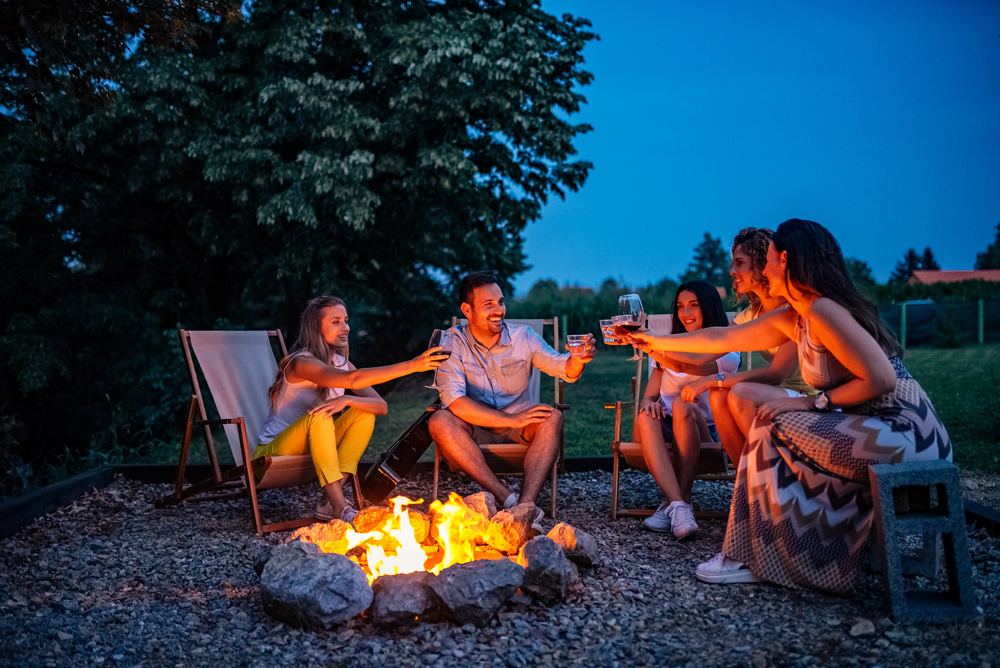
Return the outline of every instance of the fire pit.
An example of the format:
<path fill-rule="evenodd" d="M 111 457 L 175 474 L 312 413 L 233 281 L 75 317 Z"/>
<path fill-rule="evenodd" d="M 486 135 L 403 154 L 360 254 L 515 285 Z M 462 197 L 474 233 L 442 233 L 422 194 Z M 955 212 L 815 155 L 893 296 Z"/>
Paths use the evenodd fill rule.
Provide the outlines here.
<path fill-rule="evenodd" d="M 596 557 L 596 544 L 591 536 L 560 523 L 545 537 L 532 527 L 537 510 L 532 503 L 497 512 L 493 495 L 482 492 L 463 499 L 453 492 L 446 503 L 431 502 L 427 515 L 412 507 L 423 502 L 395 496 L 390 507 L 370 507 L 356 515 L 353 527 L 345 522 L 318 523 L 295 531 L 287 543 L 275 549 L 260 570 L 264 605 L 269 614 L 285 622 L 302 626 L 330 628 L 367 610 L 374 624 L 390 626 L 448 619 L 460 624 L 486 625 L 500 607 L 518 591 L 548 605 L 565 597 L 568 586 L 579 577 L 577 566 L 591 567 Z"/>

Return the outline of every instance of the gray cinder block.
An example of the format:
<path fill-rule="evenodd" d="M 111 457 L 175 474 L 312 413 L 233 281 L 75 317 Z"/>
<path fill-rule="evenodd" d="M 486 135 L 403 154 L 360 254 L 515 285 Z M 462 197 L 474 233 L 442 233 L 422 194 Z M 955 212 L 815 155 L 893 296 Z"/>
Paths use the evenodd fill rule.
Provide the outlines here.
<path fill-rule="evenodd" d="M 881 573 L 886 600 L 895 621 L 900 623 L 913 622 L 945 623 L 975 616 L 975 594 L 972 582 L 972 570 L 957 468 L 945 461 L 873 465 L 869 467 L 874 502 L 875 534 L 872 549 L 879 551 L 882 564 Z M 937 536 L 941 537 L 949 589 L 943 592 L 906 592 L 903 577 L 903 565 L 898 538 L 922 533 L 924 540 L 923 569 L 934 577 L 937 569 Z M 893 491 L 905 487 L 933 488 L 937 497 L 937 507 L 913 510 L 905 514 L 897 514 Z"/>

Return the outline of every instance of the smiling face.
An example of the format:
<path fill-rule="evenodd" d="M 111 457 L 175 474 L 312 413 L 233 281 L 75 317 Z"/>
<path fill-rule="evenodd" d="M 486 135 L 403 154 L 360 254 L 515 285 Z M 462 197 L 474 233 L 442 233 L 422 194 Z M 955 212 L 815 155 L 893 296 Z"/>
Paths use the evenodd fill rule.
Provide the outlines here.
<path fill-rule="evenodd" d="M 462 311 L 468 320 L 473 333 L 480 339 L 491 338 L 497 336 L 501 333 L 506 310 L 504 297 L 501 288 L 496 283 L 475 287 L 472 292 L 472 304 L 466 303 L 461 304 Z"/>
<path fill-rule="evenodd" d="M 703 326 L 703 314 L 695 292 L 687 290 L 680 292 L 677 298 L 677 314 L 678 318 L 688 332 L 700 330 Z"/>
<path fill-rule="evenodd" d="M 320 321 L 320 328 L 322 336 L 328 345 L 334 348 L 345 348 L 348 344 L 348 337 L 350 330 L 346 308 L 341 305 L 327 306 L 323 310 Z"/>
<path fill-rule="evenodd" d="M 731 267 L 729 273 L 733 280 L 733 284 L 738 294 L 744 294 L 754 291 L 754 271 L 753 264 L 749 256 L 743 251 L 741 247 L 737 247 L 733 251 Z"/>
<path fill-rule="evenodd" d="M 767 278 L 769 289 L 769 296 L 773 298 L 778 297 L 782 297 L 788 299 L 788 293 L 786 280 L 787 260 L 787 251 L 778 252 L 773 242 L 769 244 L 767 255 L 767 263 L 763 271 L 763 275 Z"/>

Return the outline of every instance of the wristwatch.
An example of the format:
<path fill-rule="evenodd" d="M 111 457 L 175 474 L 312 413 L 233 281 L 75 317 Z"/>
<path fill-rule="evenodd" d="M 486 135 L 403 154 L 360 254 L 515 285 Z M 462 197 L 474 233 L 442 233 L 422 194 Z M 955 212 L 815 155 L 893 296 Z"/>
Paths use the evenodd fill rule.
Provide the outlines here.
<path fill-rule="evenodd" d="M 725 379 L 725 375 L 722 373 L 718 373 L 715 377 L 717 381 L 718 385 L 719 388 L 723 388 L 723 383 Z"/>
<path fill-rule="evenodd" d="M 815 395 L 814 401 L 814 405 L 817 411 L 825 412 L 829 411 L 829 399 L 823 391 Z"/>

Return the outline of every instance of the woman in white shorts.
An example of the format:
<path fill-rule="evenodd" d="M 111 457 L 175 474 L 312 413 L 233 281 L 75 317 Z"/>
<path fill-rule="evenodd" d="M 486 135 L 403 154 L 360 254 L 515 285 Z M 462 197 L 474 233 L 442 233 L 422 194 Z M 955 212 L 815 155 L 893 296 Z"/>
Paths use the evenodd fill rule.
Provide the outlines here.
<path fill-rule="evenodd" d="M 795 341 L 759 353 L 769 365 L 735 373 L 720 370 L 719 374 L 702 378 L 688 384 L 682 392 L 682 398 L 687 401 L 704 400 L 706 391 L 719 438 L 731 460 L 737 464 L 745 449 L 748 431 L 759 406 L 776 398 L 792 397 L 815 394 L 815 390 L 805 383 L 800 372 Z M 770 229 L 749 227 L 741 230 L 733 240 L 731 270 L 734 291 L 738 296 L 748 298 L 750 305 L 737 315 L 732 325 L 740 325 L 777 309 L 788 308 L 785 298 L 768 296 L 767 279 L 761 274 L 767 262 L 767 251 L 772 233 Z"/>
<path fill-rule="evenodd" d="M 654 352 L 649 356 L 656 364 L 650 375 L 636 421 L 634 438 L 642 447 L 646 463 L 666 500 L 642 525 L 649 530 L 660 532 L 672 531 L 679 540 L 690 535 L 699 528 L 694 519 L 691 498 L 692 488 L 702 441 L 718 440 L 713 424 L 712 413 L 706 396 L 696 397 L 692 403 L 681 399 L 681 392 L 686 385 L 703 377 L 735 372 L 739 365 L 739 352 L 724 354 L 691 354 Z M 728 322 L 717 288 L 704 281 L 693 281 L 679 286 L 672 305 L 672 333 L 692 332 L 710 327 L 726 327 Z M 671 439 L 674 445 L 671 453 L 665 445 Z"/>

